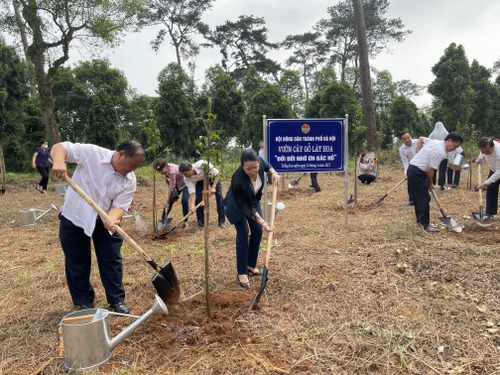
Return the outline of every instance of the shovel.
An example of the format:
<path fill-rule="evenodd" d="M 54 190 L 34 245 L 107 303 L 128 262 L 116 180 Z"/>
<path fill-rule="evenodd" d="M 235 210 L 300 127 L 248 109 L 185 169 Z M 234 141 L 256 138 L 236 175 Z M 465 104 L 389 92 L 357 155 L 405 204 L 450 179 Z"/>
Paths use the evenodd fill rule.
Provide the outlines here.
<path fill-rule="evenodd" d="M 457 233 L 461 233 L 463 229 L 462 226 L 453 219 L 450 217 L 446 216 L 446 214 L 440 203 L 440 202 L 433 188 L 432 190 L 430 190 L 437 204 L 442 215 L 439 219 L 451 229 Z"/>
<path fill-rule="evenodd" d="M 255 309 L 257 306 L 263 293 L 268 281 L 268 267 L 270 258 L 273 236 L 273 232 L 268 233 L 268 239 L 266 257 L 265 264 L 262 271 L 262 275 L 261 284 L 259 288 L 256 293 L 256 294 L 251 302 L 250 309 Z M 278 187 L 274 185 L 273 190 L 272 203 L 272 207 L 276 207 L 276 199 Z M 275 219 L 276 210 L 271 210 L 271 214 L 270 218 L 269 225 L 272 229 Z"/>
<path fill-rule="evenodd" d="M 180 220 L 176 223 L 168 222 L 168 224 L 159 230 L 157 237 L 162 237 L 166 235 L 174 230 L 183 222 L 193 214 L 192 210 Z M 195 211 L 200 207 L 204 205 L 204 204 L 203 200 L 194 207 L 194 211 Z"/>
<path fill-rule="evenodd" d="M 146 261 L 156 272 L 151 281 L 161 299 L 166 303 L 178 303 L 180 295 L 180 286 L 172 264 L 168 261 L 160 267 L 152 259 L 120 226 L 115 226 L 116 232 L 122 236 Z M 71 188 L 91 206 L 104 220 L 109 220 L 109 217 L 104 210 L 93 201 L 91 197 L 86 194 L 70 177 L 66 175 L 65 180 Z"/>
<path fill-rule="evenodd" d="M 288 185 L 289 188 L 292 188 L 298 185 L 300 180 L 308 173 L 303 173 L 303 175 L 299 178 L 296 180 L 292 180 Z"/>
<path fill-rule="evenodd" d="M 492 223 L 492 219 L 491 215 L 483 213 L 482 196 L 482 190 L 478 188 L 479 194 L 479 212 L 472 212 L 472 217 L 475 222 L 481 226 L 490 226 Z M 481 164 L 478 164 L 478 183 L 480 183 L 481 179 Z"/>
<path fill-rule="evenodd" d="M 405 181 L 405 178 L 401 179 L 396 185 L 389 190 L 385 195 L 380 198 L 375 202 L 376 204 L 380 203 L 392 192 L 398 187 Z"/>

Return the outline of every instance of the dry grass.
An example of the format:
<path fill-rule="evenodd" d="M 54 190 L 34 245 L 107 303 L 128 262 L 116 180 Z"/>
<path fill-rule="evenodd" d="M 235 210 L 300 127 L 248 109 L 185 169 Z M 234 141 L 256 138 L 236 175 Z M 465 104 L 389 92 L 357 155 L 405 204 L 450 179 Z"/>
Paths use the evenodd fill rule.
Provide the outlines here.
<path fill-rule="evenodd" d="M 110 360 L 103 368 L 87 373 L 112 374 L 491 374 L 500 374 L 500 314 L 499 227 L 498 218 L 490 228 L 481 228 L 470 219 L 471 211 L 478 211 L 477 194 L 465 188 L 465 184 L 442 195 L 441 201 L 448 214 L 465 227 L 461 235 L 442 227 L 438 235 L 426 234 L 416 224 L 412 207 L 406 206 L 406 187 L 402 185 L 379 204 L 372 204 L 400 180 L 400 171 L 385 168 L 382 177 L 370 186 L 358 186 L 358 204 L 349 207 L 348 227 L 344 225 L 343 175 L 319 175 L 322 193 L 310 193 L 306 177 L 295 189 L 280 190 L 278 197 L 287 207 L 277 218 L 277 229 L 269 269 L 270 279 L 258 310 L 249 311 L 249 304 L 260 281 L 254 280 L 251 291 L 243 291 L 236 283 L 233 227 L 218 229 L 213 214 L 210 227 L 211 286 L 213 301 L 213 317 L 207 318 L 203 288 L 204 277 L 203 234 L 191 227 L 186 230 L 177 229 L 161 240 L 153 240 L 151 230 L 151 187 L 140 187 L 135 199 L 135 209 L 148 224 L 127 220 L 122 227 L 158 262 L 171 260 L 180 279 L 186 301 L 170 308 L 168 316 L 154 315 L 114 349 Z M 6 194 L 1 196 L 0 223 L 2 238 L 0 249 L 0 337 L 1 344 L 0 374 L 65 374 L 58 326 L 63 316 L 73 310 L 65 282 L 62 252 L 58 240 L 58 219 L 52 212 L 31 227 L 20 227 L 16 221 L 18 209 L 33 207 L 47 209 L 52 203 L 59 207 L 64 199 L 53 191 L 44 196 L 31 189 L 34 182 L 28 187 L 12 183 Z M 123 246 L 127 303 L 139 316 L 151 307 L 155 291 L 149 280 L 154 272 L 127 244 Z M 96 290 L 98 307 L 107 306 L 95 266 L 92 276 Z M 132 322 L 129 318 L 110 317 L 113 336 Z M 431 222 L 440 225 L 438 208 L 431 202 Z M 174 208 L 175 220 L 181 217 L 178 203 Z M 259 265 L 265 260 L 265 240 Z"/>

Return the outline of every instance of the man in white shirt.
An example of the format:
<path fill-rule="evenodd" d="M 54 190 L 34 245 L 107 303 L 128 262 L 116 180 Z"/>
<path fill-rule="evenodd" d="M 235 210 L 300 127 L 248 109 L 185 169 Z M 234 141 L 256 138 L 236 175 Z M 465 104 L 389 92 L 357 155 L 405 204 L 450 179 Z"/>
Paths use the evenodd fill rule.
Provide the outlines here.
<path fill-rule="evenodd" d="M 144 148 L 136 141 L 128 141 L 121 144 L 113 151 L 94 145 L 65 142 L 59 143 L 54 146 L 51 153 L 54 175 L 63 179 L 67 173 L 66 162 L 76 163 L 77 167 L 73 175 L 74 182 L 86 192 L 109 216 L 109 221 L 99 217 L 94 209 L 70 187 L 65 194 L 65 200 L 59 216 L 60 220 L 59 236 L 65 256 L 65 272 L 70 293 L 74 304 L 81 309 L 94 307 L 94 290 L 90 282 L 91 262 L 91 239 L 93 243 L 101 279 L 110 308 L 119 313 L 130 313 L 129 307 L 125 304 L 125 290 L 123 284 L 123 268 L 120 250 L 124 239 L 115 232 L 115 227 L 129 207 L 136 189 L 136 178 L 133 171 L 143 163 L 145 156 Z"/>
<path fill-rule="evenodd" d="M 498 200 L 500 180 L 500 143 L 494 141 L 493 137 L 484 137 L 479 140 L 478 145 L 480 149 L 480 153 L 475 163 L 481 164 L 483 160 L 485 160 L 489 169 L 488 178 L 478 186 L 479 189 L 486 190 L 486 214 L 493 215 L 497 215 L 498 205 Z"/>
<path fill-rule="evenodd" d="M 263 141 L 261 141 L 263 140 L 259 141 L 259 149 L 258 153 L 259 157 L 265 160 L 264 147 L 265 146 Z"/>
<path fill-rule="evenodd" d="M 400 138 L 402 142 L 402 144 L 399 150 L 399 154 L 401 158 L 403 164 L 404 176 L 407 180 L 407 172 L 409 164 L 412 158 L 416 155 L 417 151 L 416 151 L 418 139 L 412 139 L 412 135 L 408 132 L 404 132 L 400 134 Z M 408 183 L 408 196 L 409 200 L 408 205 L 414 205 L 413 200 L 413 194 L 411 190 L 411 187 Z"/>
<path fill-rule="evenodd" d="M 419 141 L 417 147 L 420 151 L 415 155 L 411 161 L 407 171 L 408 181 L 408 185 L 411 185 L 411 189 L 413 193 L 414 205 L 417 222 L 422 225 L 425 231 L 432 233 L 438 232 L 439 230 L 430 226 L 430 209 L 429 205 L 430 201 L 429 191 L 434 188 L 433 182 L 433 178 L 437 169 L 442 161 L 446 158 L 448 152 L 452 151 L 459 147 L 463 142 L 463 138 L 456 133 L 449 133 L 443 141 L 433 140 L 427 141 L 424 147 L 421 147 L 424 141 L 423 137 Z"/>
<path fill-rule="evenodd" d="M 189 196 L 189 209 L 193 212 L 196 205 L 202 201 L 203 183 L 205 172 L 203 166 L 208 163 L 204 160 L 200 160 L 195 163 L 183 162 L 179 164 L 179 171 L 184 177 Z M 219 176 L 219 171 L 210 164 L 208 164 L 209 174 L 210 195 L 215 194 L 216 200 L 219 227 L 225 228 L 225 216 L 221 182 Z M 196 211 L 198 226 L 198 228 L 204 228 L 204 220 L 203 207 L 199 207 Z"/>

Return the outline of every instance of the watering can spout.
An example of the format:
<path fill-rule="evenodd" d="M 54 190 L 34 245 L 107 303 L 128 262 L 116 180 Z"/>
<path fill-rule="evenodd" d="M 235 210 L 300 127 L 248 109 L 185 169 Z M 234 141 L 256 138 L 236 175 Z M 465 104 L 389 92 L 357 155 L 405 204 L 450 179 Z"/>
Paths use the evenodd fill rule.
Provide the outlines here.
<path fill-rule="evenodd" d="M 156 312 L 163 312 L 166 316 L 168 313 L 167 307 L 161 298 L 156 294 L 154 303 L 152 307 L 129 326 L 123 329 L 117 336 L 110 340 L 109 347 L 113 349 L 120 343 L 131 333 L 153 314 Z"/>
<path fill-rule="evenodd" d="M 52 210 L 57 210 L 57 207 L 53 204 L 51 204 L 51 207 L 45 211 L 41 213 L 38 217 L 35 218 L 35 221 L 37 221 L 48 213 Z"/>

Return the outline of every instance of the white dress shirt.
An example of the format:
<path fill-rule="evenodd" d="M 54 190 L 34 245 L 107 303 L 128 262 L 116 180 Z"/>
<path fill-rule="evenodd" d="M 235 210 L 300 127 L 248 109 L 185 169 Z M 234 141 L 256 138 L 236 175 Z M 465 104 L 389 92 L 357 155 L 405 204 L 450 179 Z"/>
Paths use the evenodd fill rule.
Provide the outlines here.
<path fill-rule="evenodd" d="M 66 142 L 60 143 L 66 149 L 66 162 L 76 163 L 77 167 L 71 179 L 107 213 L 112 206 L 127 211 L 132 201 L 136 188 L 136 178 L 134 172 L 130 172 L 125 176 L 115 171 L 111 164 L 111 159 L 114 151 L 109 150 L 95 145 Z M 95 227 L 97 215 L 96 211 L 70 187 L 65 194 L 65 199 L 61 211 L 62 215 L 75 225 L 82 228 L 87 236 L 91 237 Z"/>
<path fill-rule="evenodd" d="M 200 160 L 192 165 L 196 172 L 197 173 L 188 178 L 184 176 L 184 178 L 189 194 L 195 193 L 196 187 L 195 189 L 196 182 L 203 180 L 205 173 L 204 168 L 203 170 L 203 165 L 207 163 L 207 162 L 203 160 Z M 209 163 L 210 174 L 214 177 L 218 175 L 219 171 Z"/>
<path fill-rule="evenodd" d="M 500 177 L 500 143 L 494 141 L 494 149 L 492 155 L 486 155 L 481 152 L 477 158 L 485 160 L 489 168 L 493 173 L 484 183 L 487 185 L 489 185 L 497 181 Z"/>
<path fill-rule="evenodd" d="M 413 158 L 410 162 L 410 165 L 414 165 L 426 173 L 429 167 L 434 169 L 438 169 L 440 162 L 446 158 L 447 154 L 444 141 L 431 140 L 426 142 L 424 146 Z"/>
<path fill-rule="evenodd" d="M 407 174 L 407 170 L 411 160 L 415 155 L 418 141 L 417 139 L 412 139 L 412 143 L 411 146 L 407 146 L 403 143 L 400 148 L 399 150 L 399 154 L 403 163 L 404 172 L 405 176 Z"/>

